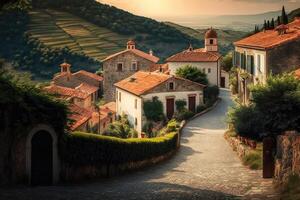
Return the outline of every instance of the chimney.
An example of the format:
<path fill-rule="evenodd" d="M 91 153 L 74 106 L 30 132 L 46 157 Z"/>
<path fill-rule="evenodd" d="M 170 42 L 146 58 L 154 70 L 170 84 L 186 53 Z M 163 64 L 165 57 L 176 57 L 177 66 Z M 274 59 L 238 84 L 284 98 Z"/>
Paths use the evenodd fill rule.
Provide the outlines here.
<path fill-rule="evenodd" d="M 151 49 L 150 48 L 149 55 L 153 56 L 153 50 Z"/>
<path fill-rule="evenodd" d="M 129 82 L 133 82 L 137 79 L 135 77 L 130 77 Z"/>
<path fill-rule="evenodd" d="M 193 51 L 193 47 L 191 43 L 188 50 L 191 51 L 189 52 Z"/>

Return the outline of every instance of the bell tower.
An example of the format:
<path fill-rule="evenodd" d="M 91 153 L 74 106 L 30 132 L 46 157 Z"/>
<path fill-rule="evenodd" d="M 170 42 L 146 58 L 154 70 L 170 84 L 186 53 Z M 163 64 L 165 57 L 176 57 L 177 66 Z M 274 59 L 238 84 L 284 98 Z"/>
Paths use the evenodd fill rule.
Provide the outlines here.
<path fill-rule="evenodd" d="M 217 52 L 218 50 L 218 39 L 216 31 L 211 27 L 205 34 L 205 50 L 208 52 Z"/>

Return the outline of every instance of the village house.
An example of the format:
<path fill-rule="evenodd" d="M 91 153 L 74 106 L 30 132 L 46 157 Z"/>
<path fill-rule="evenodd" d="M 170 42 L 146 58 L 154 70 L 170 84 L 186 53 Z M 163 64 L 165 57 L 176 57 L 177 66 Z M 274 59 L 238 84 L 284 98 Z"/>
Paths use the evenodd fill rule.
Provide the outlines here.
<path fill-rule="evenodd" d="M 203 93 L 204 85 L 193 82 L 192 81 L 163 73 L 155 72 L 148 72 L 140 71 L 127 78 L 115 84 L 116 88 L 116 112 L 118 116 L 125 114 L 127 115 L 130 122 L 141 136 L 143 126 L 147 121 L 143 113 L 143 103 L 156 97 L 162 102 L 165 116 L 170 120 L 176 110 L 175 105 L 176 100 L 185 100 L 187 103 L 187 107 L 191 112 L 196 112 L 196 107 L 203 104 Z"/>
<path fill-rule="evenodd" d="M 115 89 L 114 84 L 132 75 L 139 70 L 150 71 L 150 67 L 158 62 L 159 58 L 153 55 L 153 51 L 151 49 L 149 53 L 146 53 L 136 48 L 136 43 L 131 40 L 127 42 L 127 48 L 122 51 L 112 55 L 103 60 L 103 64 L 104 88 L 105 88 L 104 93 L 104 101 L 111 101 L 115 99 Z"/>
<path fill-rule="evenodd" d="M 216 85 L 220 87 L 226 87 L 225 79 L 226 77 L 221 78 L 221 56 L 218 52 L 218 39 L 216 31 L 211 28 L 205 33 L 205 48 L 194 49 L 191 44 L 188 49 L 174 55 L 166 59 L 167 64 L 170 71 L 170 74 L 174 75 L 176 74 L 176 70 L 184 66 L 188 65 L 196 67 L 204 72 L 207 76 L 210 85 Z"/>
<path fill-rule="evenodd" d="M 115 111 L 110 104 L 104 108 L 98 108 L 95 104 L 98 99 L 102 89 L 102 84 L 103 78 L 95 74 L 82 70 L 75 73 L 71 73 L 71 65 L 65 62 L 60 65 L 62 71 L 54 77 L 50 85 L 44 88 L 44 90 L 52 94 L 56 94 L 60 98 L 67 100 L 70 104 L 69 109 L 71 113 L 68 117 L 72 120 L 70 127 L 71 131 L 80 131 L 98 133 L 104 132 L 101 129 L 106 127 L 108 125 L 107 121 L 113 121 Z M 106 110 L 109 108 L 113 109 L 110 111 Z M 108 113 L 113 113 L 109 115 Z M 102 124 L 105 123 L 105 126 Z"/>
<path fill-rule="evenodd" d="M 110 102 L 104 105 L 100 106 L 100 134 L 102 134 L 108 127 L 108 125 L 114 122 L 115 122 L 116 118 L 116 103 L 114 102 Z"/>
<path fill-rule="evenodd" d="M 285 72 L 290 72 L 296 69 L 300 64 L 300 18 L 295 18 L 294 21 L 286 25 L 281 25 L 272 30 L 265 30 L 234 43 L 235 49 L 233 63 L 239 69 L 238 80 L 238 89 L 239 95 L 243 103 L 248 103 L 250 96 L 250 92 L 248 86 L 251 84 L 257 84 L 261 83 L 264 84 L 270 74 L 279 74 Z"/>

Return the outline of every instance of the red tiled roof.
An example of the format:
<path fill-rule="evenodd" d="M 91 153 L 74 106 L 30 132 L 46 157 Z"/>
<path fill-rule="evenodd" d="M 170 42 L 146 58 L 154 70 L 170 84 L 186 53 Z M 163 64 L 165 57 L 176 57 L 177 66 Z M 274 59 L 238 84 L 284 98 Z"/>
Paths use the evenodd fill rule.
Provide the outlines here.
<path fill-rule="evenodd" d="M 295 40 L 299 40 L 300 38 L 300 21 L 299 19 L 295 19 L 294 21 L 288 24 L 287 25 L 288 29 L 287 29 L 285 34 L 280 34 L 279 35 L 275 28 L 275 30 L 269 30 L 263 31 L 243 39 L 234 43 L 236 47 L 241 47 L 259 49 L 270 49 L 280 45 L 284 43 L 289 42 Z"/>
<path fill-rule="evenodd" d="M 148 60 L 154 63 L 157 63 L 159 60 L 159 58 L 155 56 L 151 55 L 137 49 L 126 49 L 126 50 L 119 52 L 109 56 L 103 60 L 101 61 L 104 62 L 119 55 L 123 54 L 127 52 L 130 52 L 138 56 Z"/>
<path fill-rule="evenodd" d="M 205 33 L 205 38 L 217 38 L 217 32 L 211 28 Z"/>
<path fill-rule="evenodd" d="M 74 89 L 80 91 L 83 93 L 85 93 L 89 95 L 94 93 L 100 88 L 84 83 L 81 84 L 77 87 Z"/>
<path fill-rule="evenodd" d="M 140 95 L 155 87 L 168 80 L 171 76 L 159 73 L 147 72 L 139 71 L 133 75 L 132 76 L 121 81 L 115 84 L 115 86 L 132 93 L 136 95 Z"/>
<path fill-rule="evenodd" d="M 55 85 L 50 85 L 52 86 L 45 87 L 44 90 L 52 94 L 57 94 L 61 96 L 68 97 L 76 97 L 82 99 L 84 99 L 88 97 L 89 95 L 88 93 L 80 91 L 80 90 L 73 89 L 71 88 L 63 87 Z"/>
<path fill-rule="evenodd" d="M 73 131 L 80 126 L 89 120 L 92 116 L 93 112 L 91 110 L 85 109 L 74 104 L 70 104 L 72 105 L 69 105 L 69 109 L 71 113 L 68 117 L 72 120 L 74 121 L 70 126 L 71 130 Z"/>
<path fill-rule="evenodd" d="M 90 78 L 95 79 L 97 81 L 103 81 L 103 77 L 100 76 L 94 73 L 91 73 L 84 70 L 81 70 L 72 74 L 75 76 L 77 75 L 82 76 L 86 76 Z"/>
<path fill-rule="evenodd" d="M 102 108 L 104 112 L 107 112 L 105 111 L 110 112 L 116 113 L 116 103 L 114 102 L 110 102 L 105 104 L 101 106 L 100 107 L 100 111 Z"/>
<path fill-rule="evenodd" d="M 174 55 L 166 59 L 168 60 L 165 61 L 170 62 L 216 62 L 220 59 L 221 55 L 216 52 L 208 52 L 203 49 L 197 49 L 193 50 L 186 50 L 177 54 Z"/>
<path fill-rule="evenodd" d="M 169 68 L 168 64 L 154 64 L 150 66 L 150 72 L 160 72 L 160 70 L 161 68 L 163 73 L 164 73 L 168 71 L 169 69 Z"/>
<path fill-rule="evenodd" d="M 174 78 L 183 80 L 188 81 L 194 84 L 201 85 L 199 86 L 205 87 L 205 86 L 182 78 L 176 77 L 162 73 L 137 71 L 134 75 L 121 81 L 115 84 L 115 86 L 119 88 L 134 94 L 138 96 L 144 94 L 148 91 L 156 87 L 170 79 L 174 77 Z"/>

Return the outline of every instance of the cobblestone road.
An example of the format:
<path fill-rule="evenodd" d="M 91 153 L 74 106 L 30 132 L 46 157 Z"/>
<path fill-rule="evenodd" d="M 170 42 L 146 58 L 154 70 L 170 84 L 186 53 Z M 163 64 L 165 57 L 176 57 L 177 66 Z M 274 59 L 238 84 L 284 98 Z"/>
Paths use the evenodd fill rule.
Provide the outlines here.
<path fill-rule="evenodd" d="M 263 180 L 261 177 L 261 171 L 251 171 L 242 165 L 235 152 L 233 152 L 223 137 L 224 130 L 226 126 L 225 121 L 225 114 L 231 102 L 227 92 L 221 92 L 222 100 L 216 108 L 208 113 L 188 123 L 183 132 L 182 139 L 181 148 L 177 154 L 169 160 L 162 163 L 137 172 L 107 180 L 99 180 L 96 182 L 77 185 L 67 185 L 48 187 L 35 187 L 37 188 L 24 187 L 5 189 L 0 189 L 0 199 L 41 200 L 102 200 L 119 199 L 138 200 L 149 200 L 160 199 L 165 200 L 174 199 L 191 200 L 195 199 L 204 200 L 248 199 L 276 199 L 272 186 L 272 180 Z"/>

